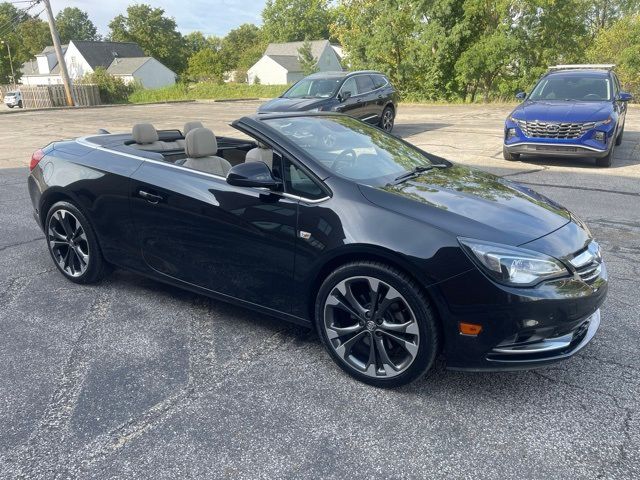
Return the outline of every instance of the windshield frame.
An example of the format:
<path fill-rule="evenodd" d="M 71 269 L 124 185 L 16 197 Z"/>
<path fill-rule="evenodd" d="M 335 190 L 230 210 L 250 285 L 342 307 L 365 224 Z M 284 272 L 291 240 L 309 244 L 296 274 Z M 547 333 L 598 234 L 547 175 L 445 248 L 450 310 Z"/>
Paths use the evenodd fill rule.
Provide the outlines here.
<path fill-rule="evenodd" d="M 372 186 L 384 186 L 394 183 L 398 176 L 412 171 L 406 168 L 384 175 L 366 178 L 355 178 L 341 174 L 328 166 L 309 149 L 293 140 L 290 136 L 283 133 L 277 126 L 272 124 L 273 121 L 282 120 L 310 119 L 316 117 L 328 120 L 339 119 L 344 119 L 348 122 L 356 122 L 365 128 L 384 136 L 424 157 L 425 161 L 424 165 L 431 166 L 441 166 L 452 167 L 453 163 L 441 157 L 425 151 L 401 138 L 377 128 L 367 123 L 355 118 L 331 112 L 305 113 L 303 114 L 281 115 L 271 115 L 259 118 L 259 122 L 273 135 L 277 136 L 290 146 L 289 150 L 292 155 L 296 151 L 301 152 L 310 162 L 309 166 L 323 181 L 330 177 L 336 177 L 357 184 L 364 184 Z M 345 128 L 352 129 L 344 125 Z M 349 149 L 344 147 L 344 151 Z"/>

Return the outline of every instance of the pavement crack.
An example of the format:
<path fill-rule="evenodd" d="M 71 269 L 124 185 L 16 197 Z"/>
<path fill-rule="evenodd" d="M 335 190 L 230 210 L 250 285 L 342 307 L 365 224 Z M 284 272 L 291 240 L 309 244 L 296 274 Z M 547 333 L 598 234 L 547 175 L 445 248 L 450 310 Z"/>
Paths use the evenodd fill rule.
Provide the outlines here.
<path fill-rule="evenodd" d="M 576 190 L 605 193 L 621 195 L 629 196 L 640 197 L 640 192 L 630 192 L 614 190 L 591 187 L 583 187 L 572 185 L 563 185 L 543 183 L 529 182 L 519 181 L 521 184 L 543 187 L 557 188 L 575 190 Z"/>
<path fill-rule="evenodd" d="M 36 478 L 46 470 L 55 477 L 66 477 L 67 467 L 61 458 L 64 441 L 68 434 L 68 425 L 88 371 L 91 357 L 91 341 L 96 325 L 103 321 L 109 309 L 109 299 L 102 292 L 99 292 L 89 310 L 68 358 L 62 369 L 57 388 L 53 394 L 38 426 L 25 443 L 9 453 L 0 463 L 9 466 L 15 478 Z"/>
<path fill-rule="evenodd" d="M 43 236 L 39 236 L 39 237 L 24 241 L 6 245 L 2 246 L 0 246 L 0 251 L 3 251 L 7 249 L 35 242 L 41 240 L 42 240 L 46 237 Z"/>

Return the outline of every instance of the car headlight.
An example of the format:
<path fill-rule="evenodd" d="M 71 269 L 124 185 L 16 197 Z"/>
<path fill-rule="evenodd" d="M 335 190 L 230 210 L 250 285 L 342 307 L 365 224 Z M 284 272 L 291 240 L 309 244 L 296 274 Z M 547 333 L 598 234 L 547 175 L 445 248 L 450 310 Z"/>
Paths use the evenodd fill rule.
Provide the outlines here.
<path fill-rule="evenodd" d="M 604 126 L 602 125 L 607 125 L 613 122 L 613 119 L 610 117 L 606 119 L 601 121 L 595 122 L 595 127 Z"/>
<path fill-rule="evenodd" d="M 569 275 L 567 268 L 555 258 L 538 252 L 510 246 L 466 238 L 458 239 L 464 250 L 470 257 L 485 273 L 498 282 L 506 285 L 522 287 L 535 285 L 544 280 Z"/>
<path fill-rule="evenodd" d="M 509 120 L 515 123 L 518 123 L 522 120 L 517 118 L 516 118 L 512 116 L 511 117 L 510 115 Z"/>

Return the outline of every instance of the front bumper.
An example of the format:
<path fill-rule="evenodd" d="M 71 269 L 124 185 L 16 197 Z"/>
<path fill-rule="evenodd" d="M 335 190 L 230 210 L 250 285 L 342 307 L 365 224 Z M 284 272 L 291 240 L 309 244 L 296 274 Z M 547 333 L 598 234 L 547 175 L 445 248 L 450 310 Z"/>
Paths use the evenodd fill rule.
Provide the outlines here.
<path fill-rule="evenodd" d="M 523 141 L 515 143 L 505 144 L 507 151 L 512 154 L 538 156 L 569 157 L 592 158 L 600 158 L 605 157 L 610 149 L 606 148 L 604 150 L 578 144 L 559 143 L 548 143 Z"/>
<path fill-rule="evenodd" d="M 538 156 L 600 158 L 604 157 L 610 152 L 616 131 L 615 122 L 604 125 L 599 125 L 581 134 L 579 138 L 548 138 L 528 137 L 523 131 L 520 125 L 509 118 L 505 123 L 504 134 L 504 147 L 510 154 Z M 604 141 L 596 140 L 596 134 L 604 135 Z"/>
<path fill-rule="evenodd" d="M 488 278 L 478 269 L 473 269 L 430 288 L 431 295 L 437 305 L 442 322 L 444 337 L 444 352 L 448 368 L 458 370 L 484 371 L 529 369 L 544 366 L 568 358 L 586 346 L 595 334 L 600 323 L 600 307 L 605 301 L 608 290 L 607 268 L 604 262 L 600 262 L 595 269 L 595 264 L 579 268 L 570 276 L 544 282 L 534 287 L 524 288 L 511 287 L 498 284 Z M 462 335 L 458 328 L 461 322 L 482 325 L 482 331 L 477 335 Z M 551 235 L 557 240 L 561 235 Z"/>

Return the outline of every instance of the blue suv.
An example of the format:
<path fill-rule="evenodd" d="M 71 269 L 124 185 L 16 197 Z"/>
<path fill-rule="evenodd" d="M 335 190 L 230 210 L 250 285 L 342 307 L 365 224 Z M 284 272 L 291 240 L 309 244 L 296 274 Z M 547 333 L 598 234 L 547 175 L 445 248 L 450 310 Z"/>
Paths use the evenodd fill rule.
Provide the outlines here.
<path fill-rule="evenodd" d="M 611 167 L 615 146 L 621 144 L 628 101 L 632 99 L 631 94 L 621 91 L 619 80 L 613 71 L 613 65 L 562 65 L 553 67 L 542 77 L 529 95 L 523 92 L 515 96 L 524 101 L 512 111 L 505 123 L 503 153 L 504 159 L 514 161 L 524 155 L 563 157 L 583 157 L 594 158 L 598 167 Z"/>

